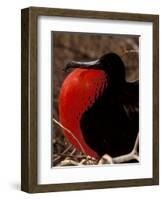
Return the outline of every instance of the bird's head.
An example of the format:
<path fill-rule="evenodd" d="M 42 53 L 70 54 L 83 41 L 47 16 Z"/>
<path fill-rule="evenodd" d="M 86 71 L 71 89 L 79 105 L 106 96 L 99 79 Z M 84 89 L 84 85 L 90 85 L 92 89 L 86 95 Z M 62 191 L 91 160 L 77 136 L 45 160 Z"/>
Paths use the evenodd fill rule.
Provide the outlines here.
<path fill-rule="evenodd" d="M 103 70 L 105 71 L 111 81 L 112 85 L 117 85 L 125 83 L 125 66 L 122 60 L 117 54 L 113 53 L 109 53 L 102 56 L 98 59 L 93 61 L 85 62 L 81 62 L 73 61 L 69 62 L 64 70 L 66 71 L 71 68 L 82 68 L 90 70 L 92 69 Z"/>

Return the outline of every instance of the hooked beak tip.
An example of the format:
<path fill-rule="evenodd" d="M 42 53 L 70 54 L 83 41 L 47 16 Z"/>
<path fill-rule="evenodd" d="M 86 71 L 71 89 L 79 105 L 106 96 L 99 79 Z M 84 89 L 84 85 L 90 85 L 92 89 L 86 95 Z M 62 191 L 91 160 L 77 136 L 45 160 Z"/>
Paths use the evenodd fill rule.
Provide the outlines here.
<path fill-rule="evenodd" d="M 71 64 L 72 63 L 68 63 L 64 69 L 62 70 L 65 72 L 66 72 L 72 67 Z"/>

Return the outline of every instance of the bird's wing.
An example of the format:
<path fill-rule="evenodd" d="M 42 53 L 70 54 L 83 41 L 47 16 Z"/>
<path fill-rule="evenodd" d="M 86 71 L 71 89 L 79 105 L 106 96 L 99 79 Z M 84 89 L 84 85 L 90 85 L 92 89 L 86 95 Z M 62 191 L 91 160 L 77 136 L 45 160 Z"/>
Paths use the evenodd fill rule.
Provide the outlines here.
<path fill-rule="evenodd" d="M 134 115 L 138 115 L 139 111 L 139 81 L 136 81 L 131 83 L 127 83 L 123 91 L 123 93 L 121 93 L 120 98 L 120 103 L 122 106 L 122 108 L 126 114 L 129 119 L 131 120 L 136 116 Z"/>
<path fill-rule="evenodd" d="M 130 104 L 122 104 L 122 107 L 128 119 L 133 120 L 134 119 L 137 114 L 138 116 L 139 110 L 140 109 L 136 106 L 134 106 Z"/>

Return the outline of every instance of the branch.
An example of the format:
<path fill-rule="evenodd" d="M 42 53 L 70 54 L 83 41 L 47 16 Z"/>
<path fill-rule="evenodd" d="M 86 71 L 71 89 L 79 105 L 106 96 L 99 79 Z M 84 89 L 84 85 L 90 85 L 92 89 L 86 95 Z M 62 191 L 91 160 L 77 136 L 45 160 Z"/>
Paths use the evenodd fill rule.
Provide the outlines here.
<path fill-rule="evenodd" d="M 135 142 L 133 149 L 130 153 L 120 156 L 112 158 L 112 157 L 107 154 L 104 155 L 100 160 L 98 164 L 116 164 L 121 163 L 128 162 L 134 159 L 138 161 L 139 161 L 138 151 L 137 151 L 139 143 L 139 134 L 138 134 L 136 139 Z"/>
<path fill-rule="evenodd" d="M 85 151 L 83 147 L 77 138 L 69 129 L 64 126 L 59 122 L 55 119 L 53 117 L 53 122 L 63 129 L 73 137 L 73 138 L 78 144 L 84 154 L 85 154 Z"/>
<path fill-rule="evenodd" d="M 75 161 L 71 160 L 66 160 L 66 159 L 62 161 L 61 162 L 59 165 L 60 166 L 81 166 L 81 164 Z"/>
<path fill-rule="evenodd" d="M 126 54 L 130 53 L 134 53 L 138 54 L 139 52 L 139 50 L 135 49 L 132 49 L 128 50 L 124 50 L 123 56 Z"/>

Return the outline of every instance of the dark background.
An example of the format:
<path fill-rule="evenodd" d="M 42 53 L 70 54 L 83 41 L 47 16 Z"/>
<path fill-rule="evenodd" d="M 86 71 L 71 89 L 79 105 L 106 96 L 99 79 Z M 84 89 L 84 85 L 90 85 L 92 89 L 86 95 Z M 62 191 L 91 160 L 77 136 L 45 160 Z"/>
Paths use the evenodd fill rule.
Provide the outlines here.
<path fill-rule="evenodd" d="M 126 80 L 133 81 L 139 79 L 139 36 L 117 35 L 88 34 L 82 33 L 74 33 L 56 32 L 52 32 L 52 60 L 53 82 L 53 106 L 52 110 L 54 118 L 58 121 L 58 115 L 59 117 L 58 108 L 58 99 L 61 86 L 63 81 L 68 74 L 66 71 L 66 74 L 63 70 L 68 62 L 73 60 L 78 61 L 88 61 L 96 59 L 102 56 L 103 54 L 111 52 L 117 53 L 123 61 L 126 67 Z M 75 165 L 79 163 L 86 164 L 97 164 L 98 161 L 86 155 L 84 155 L 73 147 L 69 143 L 64 136 L 60 127 L 53 122 L 52 145 L 52 165 L 55 166 Z"/>

